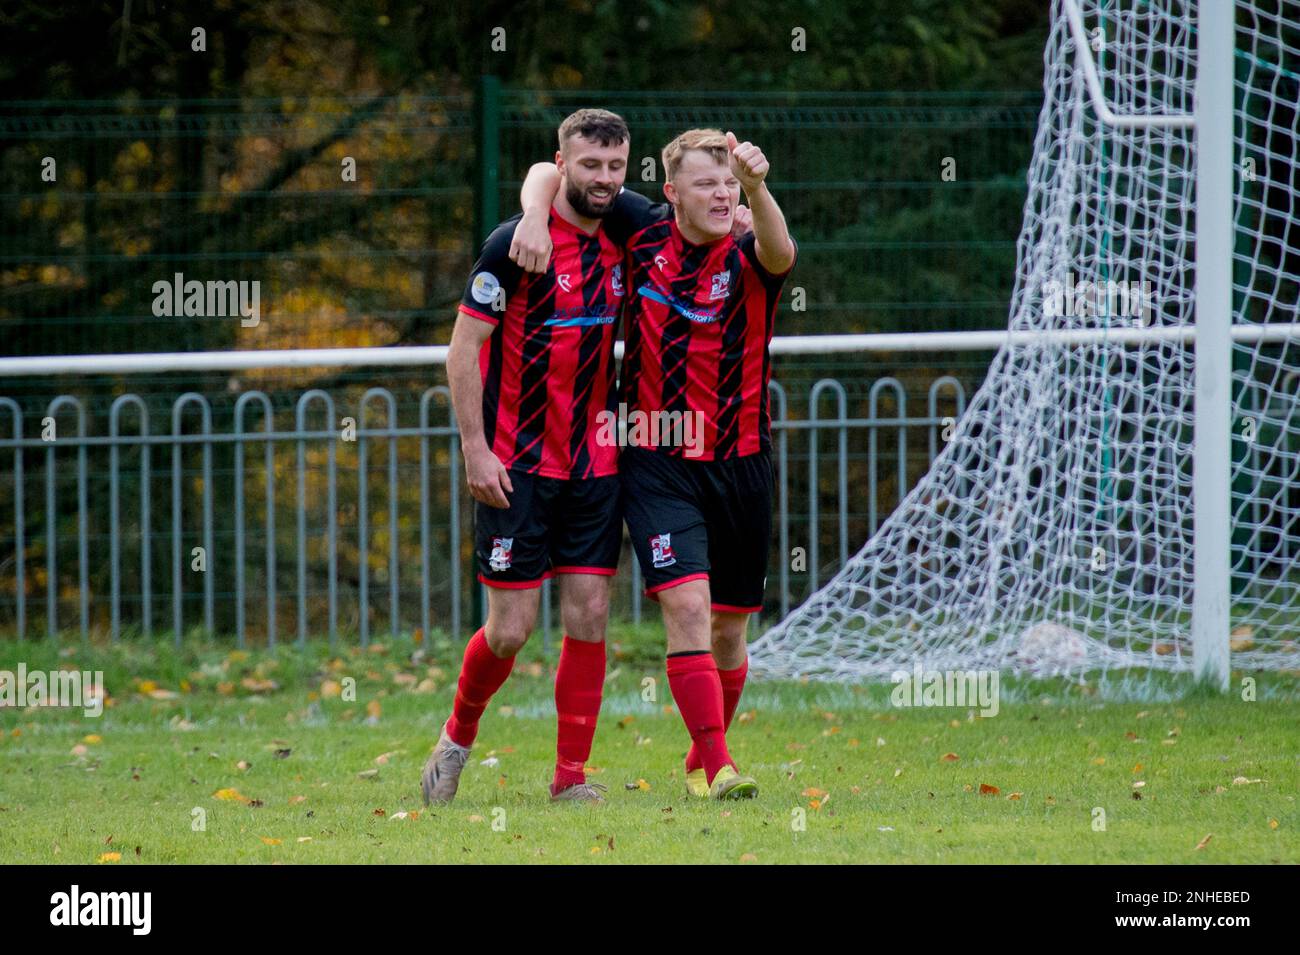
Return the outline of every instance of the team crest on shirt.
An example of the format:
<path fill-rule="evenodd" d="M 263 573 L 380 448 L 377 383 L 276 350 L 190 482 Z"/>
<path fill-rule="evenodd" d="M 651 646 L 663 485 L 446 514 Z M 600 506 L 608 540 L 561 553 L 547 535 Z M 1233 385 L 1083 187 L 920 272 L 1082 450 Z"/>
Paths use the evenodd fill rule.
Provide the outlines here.
<path fill-rule="evenodd" d="M 649 539 L 654 569 L 661 569 L 675 564 L 676 558 L 671 546 L 670 533 L 657 534 Z"/>
<path fill-rule="evenodd" d="M 570 275 L 566 273 L 567 274 L 557 274 L 556 279 L 557 284 L 566 292 L 571 292 L 571 282 Z"/>
<path fill-rule="evenodd" d="M 613 295 L 621 297 L 624 293 L 624 289 L 622 279 L 622 265 L 614 265 L 611 270 L 611 290 Z"/>
<path fill-rule="evenodd" d="M 513 538 L 492 537 L 492 549 L 489 561 L 490 568 L 495 572 L 501 572 L 509 569 L 512 561 Z"/>
<path fill-rule="evenodd" d="M 710 296 L 710 301 L 725 299 L 729 293 L 730 271 L 723 271 L 713 275 Z"/>

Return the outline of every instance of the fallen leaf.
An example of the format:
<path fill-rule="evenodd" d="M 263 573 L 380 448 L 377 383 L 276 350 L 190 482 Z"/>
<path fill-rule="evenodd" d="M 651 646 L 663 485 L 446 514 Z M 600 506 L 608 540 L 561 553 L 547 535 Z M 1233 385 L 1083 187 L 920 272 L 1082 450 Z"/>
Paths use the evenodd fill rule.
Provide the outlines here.
<path fill-rule="evenodd" d="M 942 761 L 951 762 L 958 761 L 960 757 L 957 754 L 949 752 L 944 754 L 940 759 Z"/>
<path fill-rule="evenodd" d="M 1212 838 L 1212 833 L 1205 836 L 1196 846 L 1196 850 L 1201 850 L 1205 848 Z"/>
<path fill-rule="evenodd" d="M 809 787 L 802 792 L 802 795 L 811 798 L 819 798 L 827 795 L 827 791 L 814 787 Z"/>
<path fill-rule="evenodd" d="M 236 789 L 232 788 L 224 788 L 218 790 L 213 794 L 213 798 L 220 800 L 241 802 L 247 804 L 250 800 Z"/>
<path fill-rule="evenodd" d="M 1279 827 L 1279 823 L 1277 819 L 1270 819 L 1268 825 L 1271 830 L 1275 830 Z"/>
<path fill-rule="evenodd" d="M 102 741 L 102 737 L 97 734 L 89 734 L 82 738 L 83 743 L 90 745 L 100 744 Z"/>
<path fill-rule="evenodd" d="M 1022 799 L 1023 793 L 1019 792 L 1013 792 L 1008 795 L 1006 799 L 1019 801 L 1018 800 Z"/>
<path fill-rule="evenodd" d="M 386 765 L 393 756 L 397 755 L 401 751 L 391 751 L 379 755 L 374 759 L 374 763 L 378 765 Z"/>
<path fill-rule="evenodd" d="M 996 795 L 1000 794 L 1000 790 L 998 787 L 987 784 L 981 783 L 979 787 L 979 791 L 981 795 Z"/>
<path fill-rule="evenodd" d="M 262 836 L 260 841 L 269 846 L 277 846 L 283 844 L 281 839 Z"/>
<path fill-rule="evenodd" d="M 468 821 L 472 823 L 479 823 L 485 821 L 483 816 L 478 814 L 473 814 L 468 817 Z"/>
<path fill-rule="evenodd" d="M 99 863 L 109 862 L 119 862 L 121 859 L 121 852 L 104 852 L 98 858 Z"/>
<path fill-rule="evenodd" d="M 1258 784 L 1264 781 L 1261 779 L 1249 779 L 1243 776 L 1237 776 L 1232 781 L 1233 785 L 1239 785 Z"/>
<path fill-rule="evenodd" d="M 303 837 L 298 837 L 296 841 L 301 844 L 302 843 L 312 842 L 313 837 L 307 836 L 301 836 Z"/>
<path fill-rule="evenodd" d="M 1230 650 L 1235 651 L 1242 651 L 1250 649 L 1254 646 L 1253 634 L 1254 634 L 1253 628 L 1249 625 L 1241 625 L 1231 631 L 1230 636 Z"/>
<path fill-rule="evenodd" d="M 739 861 L 743 863 L 753 862 L 757 862 L 757 856 L 752 853 L 745 853 L 740 856 Z"/>

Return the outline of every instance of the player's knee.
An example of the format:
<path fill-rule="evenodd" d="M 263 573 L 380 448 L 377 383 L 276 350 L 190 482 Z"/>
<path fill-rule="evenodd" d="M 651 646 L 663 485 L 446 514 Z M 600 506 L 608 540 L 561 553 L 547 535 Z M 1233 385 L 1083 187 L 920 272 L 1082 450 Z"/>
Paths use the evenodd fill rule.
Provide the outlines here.
<path fill-rule="evenodd" d="M 499 658 L 511 657 L 518 653 L 526 643 L 530 635 L 531 625 L 526 621 L 518 619 L 508 619 L 490 623 L 485 630 L 485 638 L 490 650 Z"/>
<path fill-rule="evenodd" d="M 598 599 L 582 604 L 568 628 L 568 635 L 574 639 L 596 643 L 604 640 L 604 622 L 610 611 L 608 600 Z"/>
<path fill-rule="evenodd" d="M 688 627 L 693 628 L 710 625 L 710 609 L 707 589 L 681 588 L 679 592 L 660 598 L 666 614 L 679 627 L 684 628 Z"/>
<path fill-rule="evenodd" d="M 714 647 L 733 648 L 743 644 L 745 637 L 747 617 L 738 617 L 734 615 L 720 615 L 715 613 L 712 617 L 711 626 L 711 637 Z"/>

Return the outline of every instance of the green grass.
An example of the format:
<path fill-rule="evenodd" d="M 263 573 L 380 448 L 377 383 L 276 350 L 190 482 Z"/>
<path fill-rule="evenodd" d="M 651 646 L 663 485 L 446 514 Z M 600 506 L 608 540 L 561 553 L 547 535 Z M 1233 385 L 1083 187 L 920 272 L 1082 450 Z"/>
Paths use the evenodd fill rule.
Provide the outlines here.
<path fill-rule="evenodd" d="M 890 688 L 751 682 L 729 737 L 732 754 L 761 784 L 757 801 L 724 804 L 688 801 L 681 788 L 686 734 L 668 699 L 656 628 L 620 631 L 590 766 L 611 792 L 605 806 L 551 805 L 545 796 L 553 761 L 552 668 L 532 646 L 489 710 L 455 804 L 429 811 L 420 804 L 418 774 L 451 702 L 460 655 L 445 639 L 412 661 L 409 646 L 360 650 L 254 651 L 245 656 L 211 644 L 178 653 L 168 644 L 132 642 L 114 648 L 0 643 L 0 669 L 102 668 L 113 704 L 96 720 L 77 710 L 0 708 L 0 863 L 93 863 L 112 851 L 131 863 L 544 862 L 951 862 L 1295 863 L 1300 860 L 1300 740 L 1295 676 L 1260 674 L 1260 702 L 1196 694 L 1172 703 L 1107 702 L 1066 683 L 1004 683 L 1001 710 L 994 718 L 971 718 L 968 709 L 896 709 L 889 704 Z M 322 680 L 356 679 L 356 701 L 320 696 Z M 214 798 L 230 788 L 259 805 Z M 177 696 L 151 699 L 143 679 Z M 655 679 L 655 702 L 641 699 L 646 677 Z M 1105 811 L 1105 831 L 1094 831 L 1094 808 Z M 206 831 L 193 829 L 196 808 L 206 813 Z"/>

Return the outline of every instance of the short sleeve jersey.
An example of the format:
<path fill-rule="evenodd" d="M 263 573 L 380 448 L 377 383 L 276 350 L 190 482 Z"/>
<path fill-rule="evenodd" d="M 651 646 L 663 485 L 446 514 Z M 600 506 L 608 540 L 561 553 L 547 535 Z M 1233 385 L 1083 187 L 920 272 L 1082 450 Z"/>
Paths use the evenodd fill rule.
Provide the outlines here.
<path fill-rule="evenodd" d="M 753 233 L 700 245 L 688 241 L 679 230 L 670 205 L 654 203 L 624 189 L 604 227 L 612 239 L 627 244 L 629 296 L 625 304 L 625 352 L 620 390 L 628 411 L 694 414 L 703 428 L 702 454 L 691 454 L 691 460 L 718 460 L 758 453 L 771 448 L 768 385 L 770 378 L 770 348 L 776 308 L 787 273 L 772 275 L 758 262 Z M 682 458 L 684 447 L 660 446 L 655 449 Z"/>
<path fill-rule="evenodd" d="M 552 210 L 549 227 L 554 249 L 545 274 L 526 273 L 508 258 L 509 248 L 521 214 L 506 220 L 491 233 L 483 246 L 459 306 L 461 312 L 496 326 L 479 354 L 483 386 L 483 420 L 487 444 L 507 468 L 551 478 L 574 479 L 617 474 L 617 442 L 601 438 L 616 412 L 614 349 L 617 321 L 624 295 L 623 250 L 610 239 L 603 228 L 591 236 Z"/>

